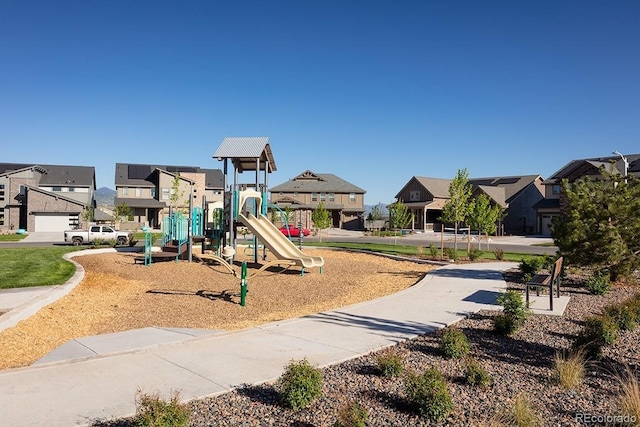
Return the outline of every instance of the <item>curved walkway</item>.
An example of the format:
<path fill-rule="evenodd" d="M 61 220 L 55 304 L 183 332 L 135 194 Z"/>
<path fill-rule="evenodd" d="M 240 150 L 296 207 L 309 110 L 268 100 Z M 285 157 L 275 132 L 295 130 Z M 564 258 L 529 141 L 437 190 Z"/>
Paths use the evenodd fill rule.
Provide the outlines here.
<path fill-rule="evenodd" d="M 172 391 L 179 391 L 185 400 L 223 393 L 243 385 L 275 380 L 289 361 L 306 357 L 312 364 L 323 366 L 354 358 L 453 323 L 470 313 L 485 309 L 496 308 L 495 298 L 506 286 L 501 272 L 518 265 L 514 263 L 478 263 L 445 266 L 429 273 L 416 285 L 399 293 L 371 301 L 295 319 L 271 323 L 235 332 L 219 332 L 200 337 L 198 331 L 164 330 L 159 331 L 180 334 L 180 342 L 149 342 L 146 347 L 123 351 L 127 340 L 138 346 L 142 344 L 139 334 L 146 330 L 134 331 L 116 337 L 91 337 L 94 347 L 100 347 L 101 340 L 110 345 L 90 357 L 53 362 L 42 361 L 30 367 L 14 369 L 0 372 L 0 417 L 3 426 L 59 426 L 90 425 L 97 420 L 106 420 L 135 414 L 135 394 L 139 390 L 148 393 L 159 392 L 161 396 L 169 397 Z"/>

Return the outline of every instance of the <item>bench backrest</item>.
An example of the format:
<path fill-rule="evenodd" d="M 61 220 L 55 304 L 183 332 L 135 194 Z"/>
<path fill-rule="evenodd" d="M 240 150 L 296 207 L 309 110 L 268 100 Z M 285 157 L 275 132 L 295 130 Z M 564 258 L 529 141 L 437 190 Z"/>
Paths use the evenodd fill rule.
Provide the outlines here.
<path fill-rule="evenodd" d="M 551 276 L 552 281 L 554 281 L 558 278 L 560 274 L 562 269 L 563 257 L 559 257 L 555 262 L 552 273 L 552 278 Z"/>

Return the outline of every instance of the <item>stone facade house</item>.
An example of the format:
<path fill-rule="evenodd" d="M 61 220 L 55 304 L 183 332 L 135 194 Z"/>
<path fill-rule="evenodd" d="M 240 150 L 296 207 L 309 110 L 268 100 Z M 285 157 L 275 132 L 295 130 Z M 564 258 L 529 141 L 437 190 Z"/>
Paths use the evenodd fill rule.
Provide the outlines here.
<path fill-rule="evenodd" d="M 356 230 L 362 229 L 364 225 L 364 196 L 366 191 L 332 174 L 322 173 L 316 173 L 308 170 L 288 181 L 269 189 L 271 203 L 281 209 L 290 208 L 295 212 L 295 226 L 300 222 L 304 228 L 313 228 L 312 219 L 313 211 L 321 202 L 330 213 L 332 220 L 332 227 L 337 228 Z"/>

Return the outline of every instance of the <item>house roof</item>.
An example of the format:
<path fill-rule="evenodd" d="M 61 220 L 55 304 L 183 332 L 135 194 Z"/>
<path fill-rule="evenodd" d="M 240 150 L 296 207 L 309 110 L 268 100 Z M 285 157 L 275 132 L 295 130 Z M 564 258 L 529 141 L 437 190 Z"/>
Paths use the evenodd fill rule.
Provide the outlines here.
<path fill-rule="evenodd" d="M 218 160 L 231 159 L 235 168 L 241 173 L 245 171 L 254 171 L 258 169 L 257 164 L 257 160 L 259 160 L 260 166 L 260 170 L 267 170 L 267 172 L 272 172 L 277 170 L 270 146 L 268 137 L 226 137 L 212 156 Z"/>
<path fill-rule="evenodd" d="M 569 181 L 573 181 L 581 177 L 589 175 L 599 175 L 599 167 L 604 167 L 611 172 L 620 174 L 624 173 L 624 162 L 619 155 L 602 157 L 572 160 L 549 177 L 543 184 L 559 184 L 564 178 Z M 633 174 L 640 177 L 640 154 L 630 154 L 625 156 L 629 163 L 628 174 Z"/>
<path fill-rule="evenodd" d="M 0 163 L 0 175 L 7 175 L 11 173 L 34 168 L 42 173 L 39 185 L 44 186 L 83 186 L 95 187 L 95 168 L 88 166 L 53 165 L 31 164 L 6 163 Z"/>
<path fill-rule="evenodd" d="M 271 193 L 280 192 L 290 192 L 313 193 L 324 192 L 343 193 L 355 193 L 364 194 L 366 191 L 356 186 L 333 174 L 317 173 L 307 170 L 294 178 L 273 187 L 269 190 Z"/>
<path fill-rule="evenodd" d="M 84 208 L 85 204 L 81 201 L 70 198 L 63 195 L 58 192 L 53 192 L 45 190 L 41 188 L 29 185 L 24 185 L 29 191 L 35 191 L 50 197 L 57 199 L 61 199 L 67 202 L 75 204 Z M 46 210 L 42 210 L 41 212 L 46 212 Z"/>
<path fill-rule="evenodd" d="M 473 178 L 468 181 L 474 189 L 479 188 L 503 207 L 507 205 L 513 198 L 529 185 L 537 179 L 541 179 L 540 175 L 526 175 L 522 176 L 493 177 L 479 178 Z M 452 179 L 445 179 L 414 176 L 395 197 L 399 198 L 407 186 L 414 180 L 421 184 L 435 199 L 449 199 L 449 189 Z"/>
<path fill-rule="evenodd" d="M 487 186 L 503 188 L 504 190 L 504 198 L 503 202 L 508 203 L 511 201 L 523 190 L 538 179 L 542 180 L 541 175 L 525 175 L 521 176 L 492 177 L 482 178 L 477 178 L 469 179 L 469 182 L 474 186 Z"/>
<path fill-rule="evenodd" d="M 475 187 L 474 192 L 481 191 L 494 201 L 494 202 L 505 209 L 508 205 L 505 196 L 505 190 L 503 187 L 484 185 L 479 185 Z"/>
<path fill-rule="evenodd" d="M 94 220 L 97 221 L 109 221 L 114 219 L 113 216 L 108 213 L 104 211 L 99 209 L 95 209 L 94 212 Z"/>
<path fill-rule="evenodd" d="M 180 166 L 164 165 L 142 164 L 116 163 L 115 174 L 115 182 L 116 186 L 144 187 L 155 187 L 157 179 L 156 175 L 158 170 L 162 170 L 171 174 L 176 174 L 180 172 L 187 173 L 205 173 L 205 184 L 206 188 L 223 188 L 223 174 L 221 170 L 217 169 L 202 169 L 196 166 Z M 182 176 L 183 179 L 188 179 Z"/>

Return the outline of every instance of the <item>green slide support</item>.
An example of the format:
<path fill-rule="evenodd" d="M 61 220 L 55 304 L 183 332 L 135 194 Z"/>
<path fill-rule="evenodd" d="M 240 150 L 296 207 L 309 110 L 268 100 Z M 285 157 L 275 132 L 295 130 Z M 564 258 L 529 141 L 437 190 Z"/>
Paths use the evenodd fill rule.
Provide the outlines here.
<path fill-rule="evenodd" d="M 248 291 L 248 284 L 246 279 L 247 273 L 247 263 L 245 260 L 242 264 L 241 271 L 241 290 L 240 288 L 241 300 L 240 305 L 244 307 L 246 304 L 246 295 Z"/>

